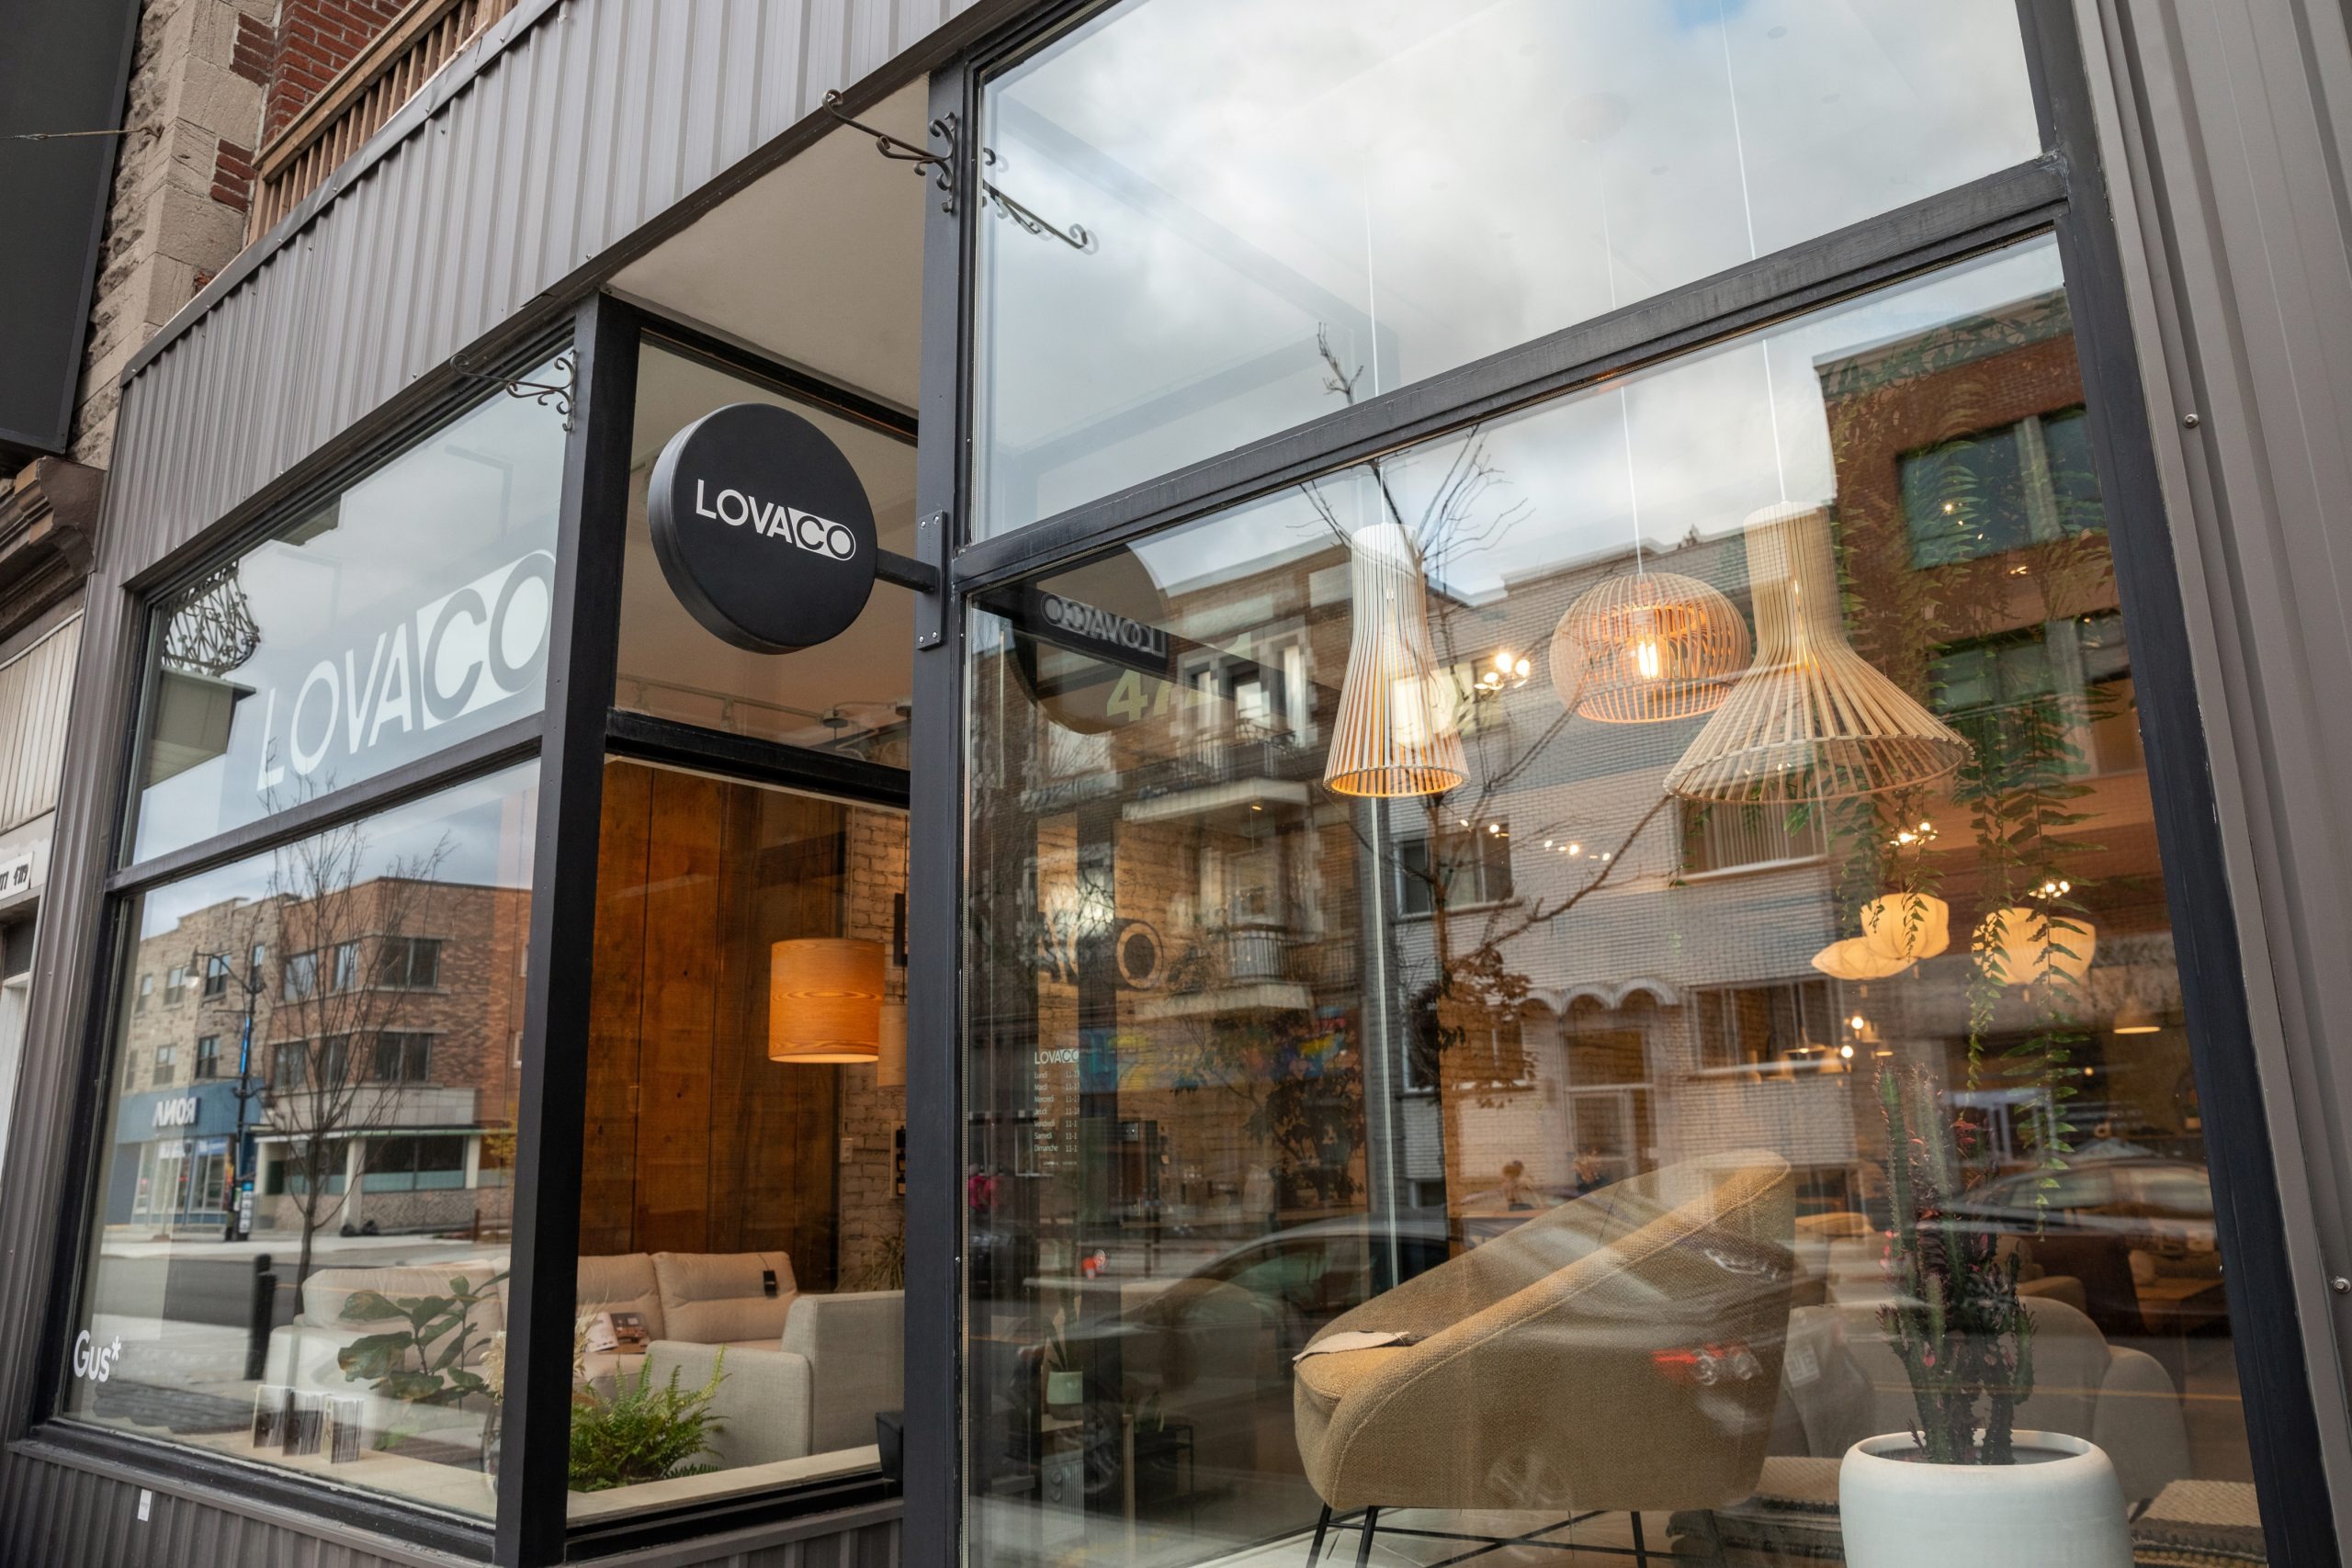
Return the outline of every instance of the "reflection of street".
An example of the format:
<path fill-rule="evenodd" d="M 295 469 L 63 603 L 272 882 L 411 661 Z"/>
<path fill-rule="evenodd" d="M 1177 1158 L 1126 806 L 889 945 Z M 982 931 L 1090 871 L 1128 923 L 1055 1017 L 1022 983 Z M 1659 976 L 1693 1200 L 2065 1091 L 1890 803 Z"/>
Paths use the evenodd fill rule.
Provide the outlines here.
<path fill-rule="evenodd" d="M 123 1354 L 96 1394 L 95 1415 L 189 1432 L 232 1430 L 249 1419 L 254 1382 L 246 1376 L 257 1333 L 265 1346 L 270 1329 L 287 1325 L 300 1310 L 291 1237 L 235 1243 L 111 1242 L 103 1250 L 104 1266 L 93 1273 L 85 1321 L 96 1339 L 121 1339 Z M 342 1238 L 319 1258 L 316 1267 L 393 1267 L 458 1258 L 479 1252 L 471 1244 L 412 1237 Z M 257 1264 L 266 1258 L 273 1280 L 266 1319 L 255 1325 Z"/>

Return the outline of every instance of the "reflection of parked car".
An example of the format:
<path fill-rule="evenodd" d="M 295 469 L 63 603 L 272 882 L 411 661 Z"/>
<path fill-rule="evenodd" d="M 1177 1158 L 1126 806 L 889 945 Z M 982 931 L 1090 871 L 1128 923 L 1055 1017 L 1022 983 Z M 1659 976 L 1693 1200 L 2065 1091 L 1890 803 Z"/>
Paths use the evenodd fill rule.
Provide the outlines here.
<path fill-rule="evenodd" d="M 1413 1277 L 1445 1260 L 1449 1248 L 1444 1221 L 1411 1219 L 1385 1223 L 1362 1213 L 1317 1221 L 1241 1243 L 1159 1288 L 1135 1280 L 1117 1285 L 1124 1305 L 1069 1325 L 1058 1341 L 1021 1358 L 1024 1382 L 1044 1384 L 1052 1371 L 1077 1372 L 1083 1397 L 1077 1405 L 1047 1406 L 1046 1426 L 1074 1424 L 1088 1495 L 1101 1495 L 1118 1483 L 1127 1438 L 1122 1424 L 1132 1416 L 1140 1429 L 1188 1428 L 1193 1461 L 1205 1473 L 1219 1470 L 1249 1472 L 1283 1456 L 1259 1453 L 1261 1429 L 1288 1430 L 1291 1359 L 1325 1324 L 1401 1279 Z M 1077 1293 L 1101 1303 L 1103 1281 Z M 1393 1235 L 1396 1249 L 1393 1272 L 1385 1254 Z M 1041 1425 L 1017 1416 L 1023 1428 Z"/>
<path fill-rule="evenodd" d="M 1973 1228 L 2016 1240 L 2046 1275 L 2074 1277 L 2083 1284 L 2085 1311 L 2109 1335 L 2188 1330 L 2224 1317 L 2210 1177 L 2197 1163 L 2154 1156 L 2132 1156 L 2108 1159 L 2079 1159 L 2056 1170 L 2030 1169 L 1999 1177 L 1973 1191 L 1954 1208 Z"/>

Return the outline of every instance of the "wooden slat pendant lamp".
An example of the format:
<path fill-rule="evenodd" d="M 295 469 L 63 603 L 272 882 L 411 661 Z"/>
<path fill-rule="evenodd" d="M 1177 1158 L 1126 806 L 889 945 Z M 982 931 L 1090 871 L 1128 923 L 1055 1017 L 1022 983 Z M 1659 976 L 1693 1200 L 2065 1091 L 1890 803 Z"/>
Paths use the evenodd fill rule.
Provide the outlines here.
<path fill-rule="evenodd" d="M 1928 784 L 1955 773 L 1968 754 L 1968 742 L 1851 649 L 1843 634 L 1838 585 L 1826 506 L 1782 502 L 1753 513 L 1745 525 L 1758 647 L 1755 661 L 1666 778 L 1668 791 L 1693 800 L 1747 803 L 1826 801 Z"/>
<path fill-rule="evenodd" d="M 880 942 L 854 939 L 814 938 L 782 941 L 772 945 L 769 1004 L 769 1056 L 775 1061 L 814 1065 L 873 1063 L 880 1052 L 886 958 Z"/>
<path fill-rule="evenodd" d="M 1634 572 L 1600 583 L 1575 600 L 1554 628 L 1550 655 L 1552 678 L 1563 703 L 1578 716 L 1611 723 L 1649 723 L 1695 716 L 1716 710 L 1749 663 L 1750 645 L 1747 625 L 1730 601 L 1711 586 L 1690 576 L 1645 569 L 1628 392 L 1621 387 L 1619 396 L 1634 548 Z"/>
<path fill-rule="evenodd" d="M 1556 625 L 1551 645 L 1552 679 L 1563 701 L 1579 716 L 1610 723 L 1648 723 L 1700 716 L 1718 709 L 1750 660 L 1747 627 L 1730 601 L 1713 588 L 1684 574 L 1640 570 L 1604 581 L 1577 599 Z"/>
<path fill-rule="evenodd" d="M 1452 679 L 1438 668 L 1428 624 L 1427 592 L 1420 554 L 1400 524 L 1383 522 L 1360 530 L 1350 538 L 1353 624 L 1350 654 L 1324 775 L 1326 785 L 1338 794 L 1381 798 L 1440 795 L 1463 784 L 1468 773 Z"/>

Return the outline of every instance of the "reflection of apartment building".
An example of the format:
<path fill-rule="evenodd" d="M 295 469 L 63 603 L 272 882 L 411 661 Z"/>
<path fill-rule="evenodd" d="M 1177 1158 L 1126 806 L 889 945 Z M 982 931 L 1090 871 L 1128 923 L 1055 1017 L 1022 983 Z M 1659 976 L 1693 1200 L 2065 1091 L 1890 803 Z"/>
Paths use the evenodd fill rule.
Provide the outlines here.
<path fill-rule="evenodd" d="M 213 1228 L 223 1224 L 240 1168 L 255 1178 L 255 1230 L 300 1228 L 307 1188 L 318 1184 L 317 1217 L 330 1227 L 372 1225 L 380 1230 L 504 1229 L 528 897 L 524 891 L 386 877 L 309 897 L 274 895 L 198 909 L 138 946 L 127 976 L 127 1043 L 116 1109 L 116 1166 L 107 1199 L 111 1224 Z"/>

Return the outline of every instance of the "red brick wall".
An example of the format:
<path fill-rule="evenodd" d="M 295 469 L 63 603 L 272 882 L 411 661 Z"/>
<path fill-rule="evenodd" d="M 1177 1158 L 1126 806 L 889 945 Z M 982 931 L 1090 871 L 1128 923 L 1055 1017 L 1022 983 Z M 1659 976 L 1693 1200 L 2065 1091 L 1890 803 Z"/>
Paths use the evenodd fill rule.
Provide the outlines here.
<path fill-rule="evenodd" d="M 407 12 L 417 0 L 281 0 L 270 54 L 261 137 L 265 145 L 314 98 L 373 40 Z M 239 57 L 241 67 L 248 35 L 240 28 Z"/>

